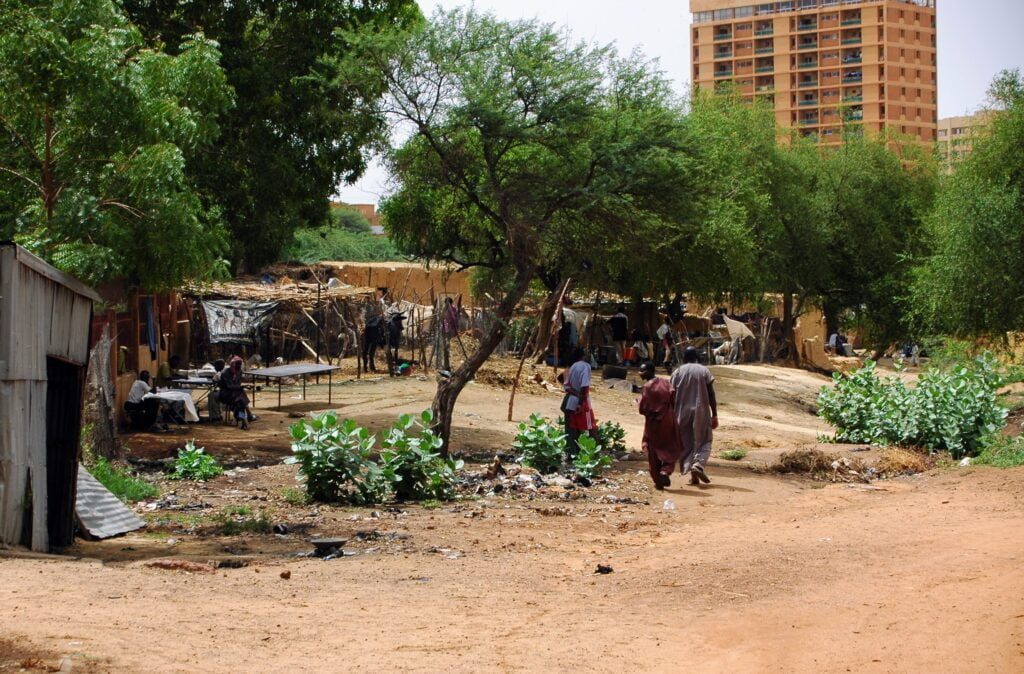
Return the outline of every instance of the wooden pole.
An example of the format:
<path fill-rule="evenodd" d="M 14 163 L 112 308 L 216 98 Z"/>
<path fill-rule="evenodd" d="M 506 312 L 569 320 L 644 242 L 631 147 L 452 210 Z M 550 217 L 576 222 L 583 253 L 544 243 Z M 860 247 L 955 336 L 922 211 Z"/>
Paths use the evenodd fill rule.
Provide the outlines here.
<path fill-rule="evenodd" d="M 522 348 L 522 352 L 513 382 L 508 408 L 508 415 L 507 419 L 510 423 L 513 419 L 514 402 L 518 386 L 525 361 L 530 352 L 529 347 L 530 339 Z M 540 329 L 540 321 L 538 321 L 537 326 L 534 331 L 533 340 L 537 339 Z"/>

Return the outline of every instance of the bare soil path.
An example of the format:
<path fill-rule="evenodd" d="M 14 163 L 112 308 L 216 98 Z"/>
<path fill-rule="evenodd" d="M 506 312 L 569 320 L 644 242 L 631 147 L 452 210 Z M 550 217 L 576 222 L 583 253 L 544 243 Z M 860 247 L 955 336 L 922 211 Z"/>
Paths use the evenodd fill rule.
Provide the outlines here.
<path fill-rule="evenodd" d="M 717 444 L 751 450 L 744 463 L 713 461 L 707 488 L 674 485 L 664 493 L 651 490 L 643 461 L 619 462 L 606 480 L 587 490 L 551 486 L 448 504 L 365 509 L 289 504 L 283 491 L 294 484 L 294 469 L 275 462 L 286 453 L 287 412 L 261 412 L 252 434 L 224 428 L 189 428 L 214 451 L 268 466 L 236 469 L 206 485 L 163 485 L 186 510 L 140 508 L 155 524 L 149 531 L 110 541 L 78 545 L 81 560 L 0 558 L 0 672 L 71 666 L 73 671 L 222 672 L 251 671 L 716 671 L 1024 672 L 1024 471 L 968 468 L 864 484 L 825 484 L 770 475 L 751 469 L 783 450 L 810 444 L 826 428 L 809 412 L 823 377 L 771 367 L 717 368 L 723 420 Z M 509 446 L 513 425 L 504 420 L 508 392 L 475 383 L 460 403 L 455 448 L 487 456 Z M 417 411 L 428 403 L 433 384 L 416 379 L 345 385 L 342 412 L 381 427 L 397 413 Z M 288 527 L 288 534 L 219 535 L 210 516 L 229 505 L 249 507 Z M 620 420 L 638 445 L 640 424 L 628 394 L 599 390 L 595 404 L 600 417 Z M 312 533 L 345 536 L 354 555 L 330 561 L 296 557 Z M 557 411 L 559 397 L 530 392 L 518 398 L 517 417 Z M 133 437 L 131 447 L 155 457 L 180 445 L 181 437 Z M 153 559 L 196 562 L 192 572 L 148 567 Z M 236 561 L 241 568 L 217 568 L 208 562 Z M 593 573 L 599 563 L 614 569 L 607 575 Z"/>

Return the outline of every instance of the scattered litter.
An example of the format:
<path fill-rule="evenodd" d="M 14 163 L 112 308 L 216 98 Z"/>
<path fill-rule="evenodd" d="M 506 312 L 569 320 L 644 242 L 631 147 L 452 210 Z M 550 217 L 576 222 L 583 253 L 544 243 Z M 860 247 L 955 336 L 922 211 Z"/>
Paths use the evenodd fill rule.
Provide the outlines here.
<path fill-rule="evenodd" d="M 555 506 L 557 507 L 545 507 L 537 508 L 536 511 L 543 516 L 573 516 L 573 511 L 568 508 Z"/>
<path fill-rule="evenodd" d="M 289 531 L 287 525 L 278 523 L 274 525 L 272 529 L 273 533 L 279 535 L 287 535 Z"/>
<path fill-rule="evenodd" d="M 670 499 L 664 501 L 663 509 L 667 511 L 672 511 L 676 510 L 676 506 L 674 502 Z"/>
<path fill-rule="evenodd" d="M 608 565 L 598 564 L 595 573 L 598 574 L 605 575 L 609 574 L 613 572 L 613 568 Z"/>
<path fill-rule="evenodd" d="M 962 467 L 967 467 L 971 465 L 972 461 L 971 457 L 965 457 L 960 461 L 959 466 Z"/>
<path fill-rule="evenodd" d="M 232 559 L 230 560 L 220 560 L 217 564 L 217 569 L 235 569 L 247 567 L 250 562 L 243 560 Z"/>

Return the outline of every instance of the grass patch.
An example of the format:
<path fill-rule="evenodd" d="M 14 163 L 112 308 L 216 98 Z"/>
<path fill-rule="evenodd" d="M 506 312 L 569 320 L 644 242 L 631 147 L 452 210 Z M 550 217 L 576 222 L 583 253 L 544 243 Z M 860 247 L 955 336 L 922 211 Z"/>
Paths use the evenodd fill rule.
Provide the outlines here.
<path fill-rule="evenodd" d="M 214 518 L 219 525 L 219 534 L 227 536 L 232 536 L 247 533 L 266 534 L 272 531 L 273 525 L 266 513 L 262 512 L 255 516 L 241 516 L 231 513 L 232 508 L 226 508 Z"/>
<path fill-rule="evenodd" d="M 202 515 L 189 513 L 173 512 L 165 512 L 161 513 L 148 513 L 143 515 L 143 519 L 150 525 L 158 527 L 174 527 L 189 530 L 193 530 L 205 525 L 209 521 Z"/>
<path fill-rule="evenodd" d="M 307 493 L 303 489 L 295 487 L 290 487 L 281 490 L 280 494 L 282 499 L 287 503 L 294 506 L 301 506 L 310 504 L 311 500 Z"/>
<path fill-rule="evenodd" d="M 717 455 L 724 460 L 733 461 L 739 461 L 745 458 L 748 453 L 745 449 L 736 449 L 724 450 Z"/>
<path fill-rule="evenodd" d="M 222 509 L 222 513 L 228 516 L 232 516 L 245 517 L 253 514 L 252 508 L 245 506 L 228 506 Z"/>
<path fill-rule="evenodd" d="M 1015 437 L 999 436 L 972 461 L 973 464 L 993 466 L 999 468 L 1010 468 L 1024 466 L 1024 437 L 1020 436 Z"/>
<path fill-rule="evenodd" d="M 127 468 L 112 463 L 100 457 L 90 469 L 90 473 L 113 494 L 124 502 L 135 502 L 154 498 L 160 494 L 159 490 L 156 486 L 132 473 Z"/>

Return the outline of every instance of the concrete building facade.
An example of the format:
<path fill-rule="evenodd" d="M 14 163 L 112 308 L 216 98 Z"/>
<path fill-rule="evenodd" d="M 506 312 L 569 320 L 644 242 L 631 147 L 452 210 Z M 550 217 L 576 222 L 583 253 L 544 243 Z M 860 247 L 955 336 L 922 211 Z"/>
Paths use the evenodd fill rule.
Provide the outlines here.
<path fill-rule="evenodd" d="M 936 0 L 790 0 L 782 2 L 755 3 L 748 0 L 689 0 L 692 14 L 692 80 L 695 86 L 712 89 L 731 82 L 746 98 L 765 98 L 773 104 L 780 127 L 796 129 L 824 144 L 840 144 L 844 135 L 877 132 L 886 127 L 932 145 L 937 138 L 937 100 Z"/>
<path fill-rule="evenodd" d="M 973 115 L 943 118 L 939 120 L 937 126 L 937 149 L 939 157 L 947 171 L 952 171 L 958 163 L 962 161 L 970 154 L 976 137 L 991 120 L 991 113 L 985 112 L 980 112 Z"/>

